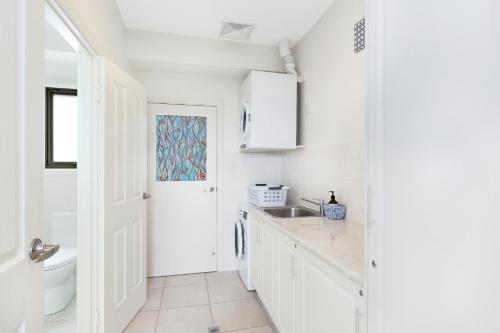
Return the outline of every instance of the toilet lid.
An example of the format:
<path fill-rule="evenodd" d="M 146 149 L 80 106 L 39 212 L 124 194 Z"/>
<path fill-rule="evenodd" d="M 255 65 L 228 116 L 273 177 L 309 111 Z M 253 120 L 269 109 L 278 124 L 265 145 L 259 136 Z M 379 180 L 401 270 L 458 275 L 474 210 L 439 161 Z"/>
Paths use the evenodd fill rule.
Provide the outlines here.
<path fill-rule="evenodd" d="M 61 247 L 57 253 L 45 261 L 44 262 L 44 270 L 51 270 L 57 268 L 62 267 L 71 263 L 75 261 L 76 253 L 75 248 L 71 247 Z"/>

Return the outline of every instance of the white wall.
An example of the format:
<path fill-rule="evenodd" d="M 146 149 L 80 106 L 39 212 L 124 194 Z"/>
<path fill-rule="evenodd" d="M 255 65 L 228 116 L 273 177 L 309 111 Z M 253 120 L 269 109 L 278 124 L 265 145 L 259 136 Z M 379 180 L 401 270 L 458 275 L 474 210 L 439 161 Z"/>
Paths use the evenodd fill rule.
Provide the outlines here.
<path fill-rule="evenodd" d="M 45 169 L 44 182 L 44 236 L 47 241 L 50 241 L 50 224 L 51 214 L 55 212 L 76 211 L 77 207 L 77 174 L 75 169 Z"/>
<path fill-rule="evenodd" d="M 382 132 L 381 141 L 373 147 L 374 161 L 380 161 L 379 177 L 370 178 L 375 193 L 373 218 L 383 224 L 375 235 L 377 243 L 383 242 L 384 253 L 372 253 L 379 261 L 381 270 L 372 270 L 372 279 L 380 278 L 381 295 L 371 309 L 374 314 L 377 307 L 383 309 L 381 333 L 464 333 L 469 332 L 500 333 L 500 240 L 500 212 L 498 203 L 500 196 L 500 64 L 500 37 L 500 2 L 486 0 L 450 2 L 446 0 L 422 1 L 385 0 L 373 2 L 372 22 L 382 21 L 373 27 L 373 36 L 383 33 L 380 38 L 372 41 L 381 51 L 372 53 L 374 57 L 378 54 L 382 63 L 369 68 L 374 77 L 369 89 L 380 93 L 370 96 L 369 109 L 373 122 L 369 130 Z M 375 123 L 379 115 L 381 123 Z"/>
<path fill-rule="evenodd" d="M 44 237 L 46 241 L 50 241 L 50 222 L 52 213 L 64 211 L 76 211 L 77 207 L 77 170 L 73 169 L 45 169 L 44 176 Z M 78 76 L 78 59 L 76 53 L 64 51 L 47 49 L 52 47 L 48 41 L 55 39 L 56 31 L 46 31 L 46 46 L 44 63 L 45 87 L 52 87 L 76 89 Z M 44 113 L 45 108 L 40 108 Z M 56 47 L 61 49 L 64 47 Z"/>
<path fill-rule="evenodd" d="M 218 112 L 219 121 L 218 134 L 218 180 L 219 230 L 219 270 L 231 270 L 236 269 L 236 262 L 234 256 L 234 222 L 237 217 L 240 204 L 247 202 L 247 193 L 246 188 L 249 184 L 258 182 L 281 183 L 281 159 L 278 155 L 245 154 L 239 153 L 239 91 L 241 80 L 203 76 L 146 72 L 135 72 L 134 77 L 145 86 L 150 100 L 167 102 L 201 103 L 219 105 Z"/>
<path fill-rule="evenodd" d="M 353 51 L 353 25 L 364 16 L 364 0 L 337 0 L 323 16 L 293 49 L 299 73 L 304 83 L 302 87 L 300 144 L 305 145 L 305 150 L 283 154 L 283 183 L 291 185 L 290 199 L 298 203 L 300 197 L 329 199 L 328 190 L 334 190 L 338 201 L 348 206 L 348 220 L 363 223 L 365 214 L 364 167 L 364 52 L 356 54 Z"/>
<path fill-rule="evenodd" d="M 44 70 L 46 86 L 55 87 L 77 89 L 78 65 L 78 57 L 76 53 L 50 50 L 45 50 Z"/>
<path fill-rule="evenodd" d="M 175 35 L 171 34 L 129 30 L 127 34 L 127 53 L 134 70 L 161 70 L 164 66 L 170 72 L 180 67 L 184 71 L 194 67 L 199 71 L 208 73 L 216 71 L 229 74 L 233 73 L 232 76 L 244 76 L 250 69 L 274 71 L 283 71 L 284 66 L 279 54 L 277 47 L 272 46 L 233 42 L 229 41 Z"/>
<path fill-rule="evenodd" d="M 125 27 L 114 0 L 55 0 L 66 13 L 79 30 L 92 45 L 100 55 L 105 56 L 126 71 L 130 71 L 125 45 Z"/>

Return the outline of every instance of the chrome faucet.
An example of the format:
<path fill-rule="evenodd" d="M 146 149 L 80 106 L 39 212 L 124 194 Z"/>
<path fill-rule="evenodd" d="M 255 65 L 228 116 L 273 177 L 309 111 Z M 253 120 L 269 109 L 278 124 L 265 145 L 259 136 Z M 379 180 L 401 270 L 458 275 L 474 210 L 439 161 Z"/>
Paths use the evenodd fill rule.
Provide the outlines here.
<path fill-rule="evenodd" d="M 302 201 L 305 201 L 309 203 L 314 204 L 319 206 L 320 215 L 323 217 L 324 215 L 324 205 L 325 201 L 322 199 L 314 199 L 310 200 L 305 198 L 301 198 Z"/>

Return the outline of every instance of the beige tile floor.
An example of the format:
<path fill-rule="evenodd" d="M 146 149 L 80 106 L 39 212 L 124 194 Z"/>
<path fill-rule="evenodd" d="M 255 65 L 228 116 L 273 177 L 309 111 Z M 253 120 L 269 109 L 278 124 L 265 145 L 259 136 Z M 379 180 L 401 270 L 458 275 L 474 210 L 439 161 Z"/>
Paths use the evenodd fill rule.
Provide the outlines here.
<path fill-rule="evenodd" d="M 274 333 L 253 292 L 248 292 L 243 285 L 236 272 L 217 272 L 152 278 L 148 279 L 148 297 L 145 305 L 128 326 L 124 332 L 129 333 L 208 333 L 208 328 L 212 326 L 220 326 L 220 332 L 247 333 Z"/>

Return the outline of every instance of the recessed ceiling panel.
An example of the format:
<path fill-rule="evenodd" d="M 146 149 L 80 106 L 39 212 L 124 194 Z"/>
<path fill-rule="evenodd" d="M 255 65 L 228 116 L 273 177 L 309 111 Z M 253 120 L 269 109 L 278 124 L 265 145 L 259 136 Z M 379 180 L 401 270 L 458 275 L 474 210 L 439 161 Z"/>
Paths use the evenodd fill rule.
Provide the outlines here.
<path fill-rule="evenodd" d="M 220 31 L 222 22 L 232 22 L 256 26 L 250 38 L 249 43 L 276 45 L 281 38 L 288 38 L 295 42 L 304 35 L 330 6 L 335 0 L 191 0 L 140 0 L 115 0 L 127 27 L 133 29 L 209 38 L 219 38 Z"/>

